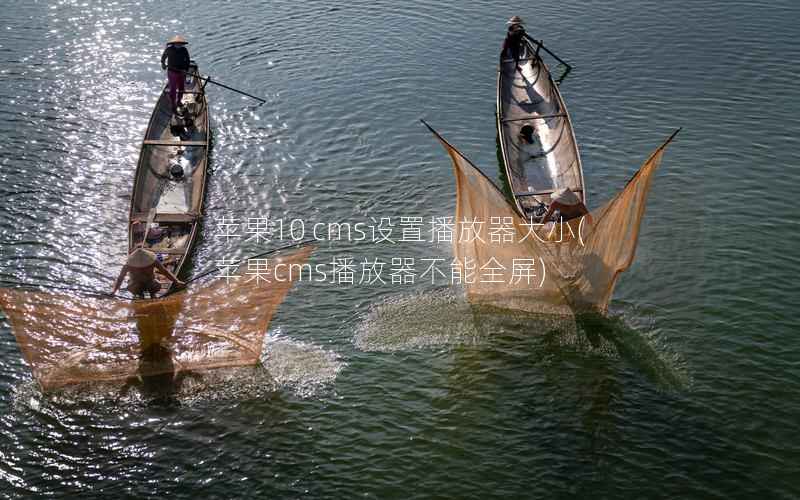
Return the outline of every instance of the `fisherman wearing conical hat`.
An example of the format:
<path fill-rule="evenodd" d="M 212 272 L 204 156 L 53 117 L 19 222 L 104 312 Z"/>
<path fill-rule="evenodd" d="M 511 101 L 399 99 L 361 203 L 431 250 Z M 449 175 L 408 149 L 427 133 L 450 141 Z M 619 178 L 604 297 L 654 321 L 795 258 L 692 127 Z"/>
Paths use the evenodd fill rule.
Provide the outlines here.
<path fill-rule="evenodd" d="M 506 37 L 503 44 L 503 50 L 502 52 L 504 57 L 510 57 L 514 59 L 516 70 L 520 70 L 519 63 L 521 52 L 523 38 L 525 34 L 524 21 L 518 16 L 513 16 L 507 22 L 508 28 Z"/>
<path fill-rule="evenodd" d="M 161 57 L 161 63 L 162 69 L 168 69 L 169 94 L 172 105 L 173 113 L 175 113 L 182 100 L 185 82 L 185 73 L 190 69 L 190 56 L 186 46 L 188 43 L 184 37 L 177 35 L 168 41 L 165 49 Z"/>
<path fill-rule="evenodd" d="M 559 211 L 560 217 L 560 221 L 565 221 L 589 214 L 588 209 L 578 196 L 571 190 L 567 188 L 558 188 L 551 195 L 550 204 L 548 210 L 541 220 L 543 223 L 547 223 L 555 212 Z"/>
<path fill-rule="evenodd" d="M 136 297 L 144 298 L 144 293 L 148 292 L 153 299 L 161 288 L 161 284 L 156 280 L 154 272 L 156 269 L 162 274 L 179 286 L 183 286 L 185 283 L 177 279 L 157 258 L 155 254 L 143 248 L 139 247 L 134 250 L 128 257 L 126 263 L 122 268 L 111 293 L 113 295 L 118 291 L 126 275 L 128 276 L 128 284 L 127 289 Z"/>

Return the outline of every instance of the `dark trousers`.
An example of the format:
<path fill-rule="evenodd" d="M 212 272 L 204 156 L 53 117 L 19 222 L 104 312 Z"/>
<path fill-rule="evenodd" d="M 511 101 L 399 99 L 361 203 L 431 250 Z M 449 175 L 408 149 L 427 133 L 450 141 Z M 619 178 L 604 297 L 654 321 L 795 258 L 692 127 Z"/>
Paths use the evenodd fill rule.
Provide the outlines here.
<path fill-rule="evenodd" d="M 185 88 L 185 75 L 183 72 L 174 70 L 168 70 L 168 74 L 169 94 L 173 110 L 177 108 L 178 104 L 181 102 Z"/>

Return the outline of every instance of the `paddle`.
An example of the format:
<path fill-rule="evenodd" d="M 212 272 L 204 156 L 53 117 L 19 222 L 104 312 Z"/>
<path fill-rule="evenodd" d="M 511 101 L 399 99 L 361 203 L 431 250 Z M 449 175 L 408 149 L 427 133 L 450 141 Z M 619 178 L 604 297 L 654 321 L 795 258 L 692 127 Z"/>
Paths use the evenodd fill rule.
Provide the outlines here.
<path fill-rule="evenodd" d="M 567 67 L 568 72 L 573 67 L 543 45 L 543 41 L 539 40 L 536 40 L 528 35 L 527 33 L 524 33 L 523 36 L 535 44 L 540 48 L 545 50 L 549 54 L 562 64 Z"/>
<path fill-rule="evenodd" d="M 259 101 L 263 104 L 267 102 L 265 99 L 258 97 L 243 91 L 213 80 L 209 77 L 203 77 L 198 74 L 193 73 L 180 69 L 172 67 L 167 68 L 174 71 L 178 71 L 182 73 L 199 79 L 208 83 L 212 83 L 219 86 L 237 93 L 241 94 Z"/>
<path fill-rule="evenodd" d="M 554 83 L 557 85 L 561 85 L 566 78 L 570 73 L 571 69 L 571 67 L 567 66 L 564 71 Z"/>

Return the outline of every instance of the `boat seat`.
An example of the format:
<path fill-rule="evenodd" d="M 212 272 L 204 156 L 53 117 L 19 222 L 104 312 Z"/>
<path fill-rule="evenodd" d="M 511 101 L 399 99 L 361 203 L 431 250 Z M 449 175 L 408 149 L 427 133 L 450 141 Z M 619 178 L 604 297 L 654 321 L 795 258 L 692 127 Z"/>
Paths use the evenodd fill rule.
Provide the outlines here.
<path fill-rule="evenodd" d="M 544 195 L 548 195 L 552 194 L 555 190 L 545 190 L 541 191 L 526 191 L 513 193 L 515 197 L 537 196 Z M 583 189 L 570 189 L 571 191 L 576 192 L 583 192 Z"/>
<path fill-rule="evenodd" d="M 207 145 L 207 141 L 180 141 L 158 140 L 145 140 L 142 145 L 160 146 L 190 146 L 203 147 Z"/>
<path fill-rule="evenodd" d="M 530 57 L 519 58 L 518 61 L 521 62 L 531 60 L 535 60 L 536 58 L 537 57 L 532 57 L 528 56 Z M 513 59 L 504 59 L 500 62 L 504 64 L 510 63 L 514 63 L 516 61 Z"/>
<path fill-rule="evenodd" d="M 198 215 L 189 213 L 157 213 L 154 218 L 154 222 L 175 223 L 184 223 L 193 222 L 198 219 Z M 148 218 L 148 212 L 142 212 L 140 213 L 134 213 L 132 218 L 144 222 L 146 222 Z"/>
<path fill-rule="evenodd" d="M 501 118 L 501 122 L 505 123 L 523 121 L 530 121 L 542 119 L 547 119 L 559 117 L 565 117 L 567 113 L 556 113 L 556 114 L 533 116 L 529 116 L 521 118 L 507 119 Z"/>
<path fill-rule="evenodd" d="M 152 247 L 145 247 L 145 249 L 155 253 L 161 254 L 176 255 L 181 255 L 187 252 L 184 247 L 176 248 L 161 249 Z"/>

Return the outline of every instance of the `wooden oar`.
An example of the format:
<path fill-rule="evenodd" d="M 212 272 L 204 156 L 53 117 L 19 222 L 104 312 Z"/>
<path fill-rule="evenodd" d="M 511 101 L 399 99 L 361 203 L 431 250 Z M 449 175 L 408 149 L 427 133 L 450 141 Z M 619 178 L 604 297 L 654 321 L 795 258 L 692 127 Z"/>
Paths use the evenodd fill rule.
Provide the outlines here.
<path fill-rule="evenodd" d="M 203 77 L 198 74 L 189 72 L 178 68 L 169 67 L 167 68 L 174 71 L 178 71 L 182 73 L 199 79 L 219 86 L 238 93 L 254 99 L 259 101 L 262 103 L 267 103 L 266 99 L 261 98 L 248 93 L 243 91 L 213 80 L 209 77 Z"/>
<path fill-rule="evenodd" d="M 562 64 L 568 68 L 568 70 L 572 68 L 572 66 L 558 56 L 543 45 L 543 41 L 537 40 L 531 37 L 526 33 L 524 33 L 523 36 L 535 44 L 540 48 L 545 50 L 549 54 Z"/>

